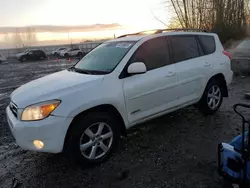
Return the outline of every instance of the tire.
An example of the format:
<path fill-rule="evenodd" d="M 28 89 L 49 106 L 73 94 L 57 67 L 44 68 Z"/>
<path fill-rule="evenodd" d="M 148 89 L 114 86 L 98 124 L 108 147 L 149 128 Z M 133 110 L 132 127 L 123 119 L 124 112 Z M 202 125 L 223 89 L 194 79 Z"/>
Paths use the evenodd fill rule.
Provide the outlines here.
<path fill-rule="evenodd" d="M 2 63 L 1 59 L 0 61 L 0 65 Z"/>
<path fill-rule="evenodd" d="M 108 114 L 103 112 L 91 112 L 85 116 L 77 118 L 74 122 L 73 120 L 72 128 L 69 131 L 66 142 L 66 151 L 72 159 L 83 165 L 93 165 L 101 163 L 108 159 L 111 155 L 114 150 L 117 146 L 120 136 L 121 131 L 120 130 L 120 126 L 118 121 L 114 118 Z M 83 147 L 80 150 L 80 144 Z M 103 126 L 102 132 L 100 131 Z"/>
<path fill-rule="evenodd" d="M 214 79 L 210 81 L 209 82 L 206 87 L 202 97 L 198 104 L 198 107 L 200 111 L 206 115 L 210 115 L 216 112 L 220 107 L 223 101 L 222 90 L 222 88 L 219 80 Z"/>
<path fill-rule="evenodd" d="M 26 61 L 27 59 L 25 57 L 21 57 L 20 60 L 22 62 Z"/>
<path fill-rule="evenodd" d="M 69 54 L 67 53 L 63 55 L 65 56 L 64 57 L 68 58 L 69 56 Z"/>
<path fill-rule="evenodd" d="M 79 57 L 82 57 L 83 55 L 84 54 L 80 52 L 76 55 Z"/>

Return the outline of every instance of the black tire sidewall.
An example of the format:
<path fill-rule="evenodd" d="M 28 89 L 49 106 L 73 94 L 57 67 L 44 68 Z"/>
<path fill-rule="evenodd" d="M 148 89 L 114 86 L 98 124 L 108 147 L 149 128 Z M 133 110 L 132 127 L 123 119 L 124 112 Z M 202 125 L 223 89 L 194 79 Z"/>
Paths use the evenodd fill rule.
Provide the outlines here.
<path fill-rule="evenodd" d="M 202 97 L 200 101 L 198 106 L 199 106 L 200 111 L 207 115 L 215 113 L 220 107 L 223 101 L 222 90 L 222 88 L 220 82 L 214 79 L 215 80 L 211 80 L 207 85 L 204 92 Z M 211 109 L 208 105 L 207 99 L 208 97 L 208 93 L 211 88 L 212 87 L 214 86 L 218 86 L 220 88 L 221 96 L 220 102 L 218 106 L 214 109 Z"/>
<path fill-rule="evenodd" d="M 79 118 L 74 122 L 73 127 L 70 131 L 69 135 L 70 133 L 69 139 L 67 142 L 67 151 L 70 152 L 69 155 L 78 162 L 84 165 L 91 165 L 98 164 L 107 160 L 111 155 L 111 154 L 117 146 L 120 136 L 119 122 L 114 118 L 104 113 L 94 113 L 88 115 L 84 117 Z M 98 159 L 94 160 L 90 160 L 84 157 L 81 152 L 80 149 L 80 139 L 85 130 L 91 125 L 98 122 L 104 122 L 108 124 L 109 125 L 113 132 L 113 140 L 111 148 L 104 156 Z"/>
<path fill-rule="evenodd" d="M 25 57 L 21 57 L 20 60 L 22 62 L 23 62 L 27 59 Z"/>

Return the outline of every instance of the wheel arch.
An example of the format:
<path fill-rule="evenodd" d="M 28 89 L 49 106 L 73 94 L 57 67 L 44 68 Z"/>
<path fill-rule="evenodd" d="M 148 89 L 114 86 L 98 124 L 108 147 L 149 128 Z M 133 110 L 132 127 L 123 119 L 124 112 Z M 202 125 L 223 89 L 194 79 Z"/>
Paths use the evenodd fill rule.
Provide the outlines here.
<path fill-rule="evenodd" d="M 92 112 L 101 112 L 103 111 L 115 116 L 116 119 L 120 122 L 121 126 L 121 134 L 124 136 L 126 136 L 126 128 L 124 120 L 122 116 L 118 110 L 117 109 L 117 108 L 110 104 L 104 104 L 100 105 L 97 106 L 93 107 L 92 107 L 81 112 L 76 115 L 73 119 L 66 133 L 66 135 L 64 141 L 64 148 L 62 149 L 65 149 L 65 146 L 70 137 L 70 133 L 73 128 L 74 128 L 74 124 L 78 121 L 80 117 L 86 116 L 88 114 Z"/>
<path fill-rule="evenodd" d="M 206 88 L 210 81 L 211 82 L 212 80 L 216 80 L 220 82 L 219 83 L 222 89 L 222 96 L 224 97 L 228 97 L 228 90 L 226 81 L 225 76 L 221 73 L 219 73 L 215 75 L 210 78 L 207 83 Z"/>

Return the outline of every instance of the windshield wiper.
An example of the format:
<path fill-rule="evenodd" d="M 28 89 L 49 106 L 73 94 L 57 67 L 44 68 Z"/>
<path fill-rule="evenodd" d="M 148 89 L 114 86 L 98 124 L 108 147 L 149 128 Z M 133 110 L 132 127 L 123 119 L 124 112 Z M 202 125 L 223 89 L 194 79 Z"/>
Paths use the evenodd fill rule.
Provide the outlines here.
<path fill-rule="evenodd" d="M 78 73 L 89 74 L 90 74 L 90 72 L 80 69 L 77 68 L 73 66 L 73 67 L 68 68 L 69 71 L 73 71 Z"/>
<path fill-rule="evenodd" d="M 111 72 L 106 71 L 94 70 L 85 70 L 83 71 L 87 71 L 91 74 L 96 75 L 102 75 L 110 73 Z"/>
<path fill-rule="evenodd" d="M 96 75 L 102 75 L 110 73 L 111 72 L 106 71 L 92 70 L 80 69 L 73 66 L 73 67 L 68 68 L 69 71 L 72 71 L 85 74 Z"/>

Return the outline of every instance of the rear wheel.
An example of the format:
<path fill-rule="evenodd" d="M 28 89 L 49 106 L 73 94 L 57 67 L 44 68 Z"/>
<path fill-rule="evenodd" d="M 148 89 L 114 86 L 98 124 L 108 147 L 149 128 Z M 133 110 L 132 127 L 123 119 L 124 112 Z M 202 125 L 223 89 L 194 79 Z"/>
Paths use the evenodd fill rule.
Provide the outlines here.
<path fill-rule="evenodd" d="M 211 80 L 206 87 L 206 88 L 202 97 L 198 105 L 200 111 L 205 114 L 212 114 L 214 113 L 219 109 L 221 105 L 223 100 L 222 91 L 221 85 L 219 81 L 215 79 L 213 80 Z"/>
<path fill-rule="evenodd" d="M 67 53 L 64 55 L 67 59 L 69 56 L 69 54 Z"/>
<path fill-rule="evenodd" d="M 68 134 L 68 139 L 66 145 L 66 149 L 69 153 L 72 158 L 84 165 L 88 164 L 97 164 L 103 162 L 110 157 L 111 153 L 116 147 L 120 136 L 119 121 L 118 121 L 107 113 L 100 112 L 98 113 L 90 113 L 83 117 L 77 118 L 77 120 L 73 122 L 72 128 Z"/>
<path fill-rule="evenodd" d="M 77 56 L 80 57 L 84 56 L 83 55 L 83 53 L 82 52 L 78 52 Z"/>

